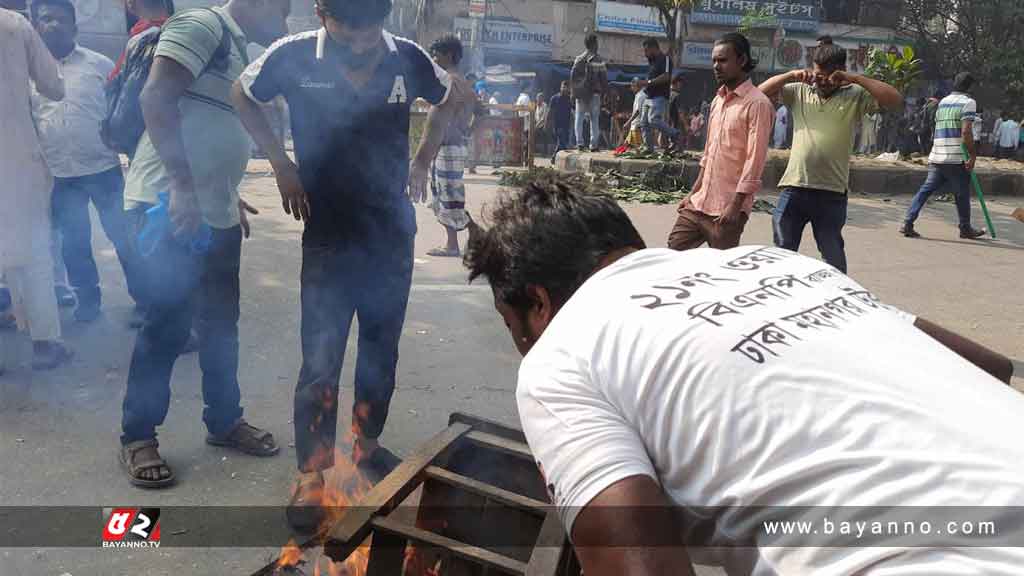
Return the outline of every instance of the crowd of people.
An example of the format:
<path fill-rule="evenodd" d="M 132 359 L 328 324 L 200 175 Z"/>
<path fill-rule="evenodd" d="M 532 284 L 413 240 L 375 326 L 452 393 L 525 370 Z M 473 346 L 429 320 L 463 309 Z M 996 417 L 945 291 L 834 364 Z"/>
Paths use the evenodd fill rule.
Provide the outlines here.
<path fill-rule="evenodd" d="M 138 328 L 125 387 L 118 454 L 128 483 L 160 489 L 177 481 L 172 465 L 160 455 L 157 432 L 169 412 L 171 372 L 196 332 L 208 444 L 266 458 L 280 452 L 273 434 L 245 421 L 238 378 L 241 252 L 254 210 L 237 192 L 255 143 L 271 165 L 284 211 L 302 223 L 300 366 L 293 404 L 297 481 L 290 495 L 287 520 L 299 530 L 316 529 L 324 519 L 324 471 L 334 466 L 340 378 L 352 320 L 359 318 L 351 444 L 354 464 L 374 479 L 389 473 L 400 459 L 378 441 L 388 417 L 412 276 L 416 202 L 430 201 L 447 238 L 435 256 L 463 256 L 471 277 L 486 277 L 498 311 L 523 356 L 516 401 L 527 438 L 587 574 L 689 574 L 692 562 L 674 509 L 765 504 L 780 506 L 1010 506 L 1023 504 L 1019 417 L 1024 399 L 1006 386 L 1014 369 L 1009 359 L 929 322 L 889 306 L 848 277 L 843 232 L 847 211 L 851 142 L 867 116 L 903 107 L 903 95 L 886 83 L 846 71 L 846 51 L 825 43 L 815 51 L 812 69 L 783 73 L 755 86 L 751 43 L 739 32 L 716 41 L 711 58 L 719 90 L 706 108 L 687 111 L 673 95 L 672 64 L 654 39 L 644 42 L 650 73 L 635 80 L 628 140 L 647 150 L 679 147 L 686 137 L 705 150 L 693 192 L 679 207 L 666 249 L 649 249 L 614 199 L 555 180 L 535 182 L 499 199 L 485 229 L 471 225 L 463 179 L 474 120 L 483 114 L 472 80 L 459 74 L 462 44 L 445 35 L 426 50 L 385 30 L 390 1 L 316 0 L 321 29 L 288 35 L 289 0 L 230 0 L 222 7 L 176 11 L 164 0 L 127 0 L 139 21 L 118 64 L 76 44 L 76 8 L 70 0 L 35 0 L 26 16 L 14 0 L 1 0 L 0 46 L 7 76 L 0 90 L 3 206 L 0 210 L 0 261 L 15 322 L 33 338 L 33 368 L 49 370 L 72 358 L 62 339 L 54 285 L 54 235 L 76 298 L 75 320 L 93 322 L 102 310 L 100 283 L 90 243 L 88 204 L 94 204 L 126 277 Z M 922 572 L 947 560 L 974 571 L 1010 574 L 1024 562 L 1020 548 L 940 547 L 897 552 L 881 547 L 808 547 L 748 533 L 763 510 L 713 517 L 712 543 L 739 537 L 756 549 L 730 548 L 711 561 L 762 572 L 854 571 L 865 567 Z M 966 183 L 980 151 L 972 75 L 963 72 L 949 95 L 936 100 L 929 175 L 906 216 L 902 234 L 915 238 L 914 222 L 928 196 L 948 181 L 954 184 L 962 238 L 975 238 Z M 600 148 L 601 105 L 609 82 L 593 35 L 567 82 L 537 111 L 555 135 L 556 149 L 572 145 Z M 792 148 L 773 222 L 775 247 L 739 247 L 771 146 Z M 283 100 L 288 108 L 295 155 L 290 155 L 267 113 L 267 104 Z M 410 115 L 417 99 L 430 103 L 424 134 L 414 152 L 409 145 Z M 806 224 L 812 227 L 824 263 L 796 254 Z M 137 85 L 138 133 L 111 102 L 130 106 Z M 1005 118 L 996 130 L 1000 144 L 1019 137 L 1020 126 Z M 469 229 L 468 247 L 460 254 L 458 233 Z M 249 42 L 268 47 L 250 62 Z M 117 151 L 130 158 L 124 172 Z"/>
<path fill-rule="evenodd" d="M 54 235 L 74 293 L 75 321 L 92 322 L 101 315 L 101 285 L 92 251 L 88 205 L 93 204 L 117 253 L 136 310 L 129 323 L 138 328 L 123 398 L 119 457 L 128 482 L 142 488 L 163 488 L 177 481 L 173 468 L 160 454 L 157 432 L 169 412 L 172 369 L 194 335 L 199 355 L 207 443 L 264 458 L 280 452 L 272 433 L 245 421 L 238 378 L 241 252 L 254 210 L 237 191 L 255 144 L 272 165 L 285 212 L 304 222 L 301 327 L 303 361 L 295 393 L 294 420 L 299 478 L 288 509 L 291 523 L 306 530 L 318 526 L 323 471 L 333 465 L 341 365 L 353 317 L 359 319 L 352 443 L 353 461 L 370 477 L 381 477 L 397 464 L 397 457 L 378 443 L 394 388 L 398 346 L 411 284 L 413 239 L 416 227 L 412 201 L 425 201 L 429 181 L 435 214 L 450 236 L 443 255 L 458 255 L 457 234 L 470 224 L 461 180 L 470 123 L 477 107 L 470 83 L 457 72 L 463 49 L 455 37 L 442 38 L 427 51 L 382 29 L 392 7 L 386 0 L 358 6 L 344 0 L 317 0 L 322 29 L 288 36 L 286 24 L 291 0 L 231 0 L 221 7 L 177 11 L 167 0 L 127 0 L 126 8 L 139 19 L 118 64 L 77 44 L 76 7 L 70 0 L 34 0 L 30 10 L 16 0 L 3 0 L 0 23 L 6 80 L 1 88 L 4 208 L 0 209 L 0 267 L 6 283 L 0 312 L 32 337 L 34 370 L 51 369 L 72 359 L 72 348 L 62 338 L 54 284 Z M 432 104 L 424 135 L 412 163 L 408 140 L 412 104 L 420 99 Z M 282 99 L 288 104 L 295 159 L 286 152 L 267 105 Z M 249 43 L 268 48 L 250 62 Z M 124 171 L 118 152 L 129 158 Z"/>

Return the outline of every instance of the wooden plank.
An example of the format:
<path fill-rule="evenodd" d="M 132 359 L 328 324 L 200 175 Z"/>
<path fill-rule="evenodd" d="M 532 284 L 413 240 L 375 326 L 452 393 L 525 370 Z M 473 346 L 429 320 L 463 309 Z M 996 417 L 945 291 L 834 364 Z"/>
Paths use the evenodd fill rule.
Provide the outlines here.
<path fill-rule="evenodd" d="M 567 538 L 566 533 L 556 510 L 550 510 L 542 526 L 535 546 L 526 569 L 526 576 L 557 576 L 562 562 L 563 555 L 566 550 Z"/>
<path fill-rule="evenodd" d="M 491 449 L 526 460 L 535 465 L 535 459 L 528 447 L 525 443 L 510 440 L 488 433 L 473 430 L 465 434 L 465 438 L 477 446 Z"/>
<path fill-rule="evenodd" d="M 341 520 L 332 528 L 327 536 L 324 546 L 325 553 L 336 561 L 342 561 L 365 540 L 371 529 L 370 522 L 375 516 L 388 513 L 408 496 L 418 486 L 422 472 L 431 461 L 446 450 L 461 437 L 470 431 L 470 425 L 455 423 L 433 437 L 402 462 L 395 470 L 369 491 L 363 500 L 349 510 Z"/>
<path fill-rule="evenodd" d="M 507 557 L 430 532 L 396 522 L 384 517 L 377 517 L 371 521 L 375 534 L 386 532 L 403 537 L 415 545 L 424 545 L 428 547 L 439 548 L 449 552 L 454 555 L 500 571 L 518 576 L 525 574 L 526 564 Z"/>
<path fill-rule="evenodd" d="M 505 425 L 496 421 L 460 412 L 453 412 L 449 418 L 449 425 L 456 423 L 461 423 L 470 425 L 474 430 L 491 434 L 525 444 L 527 443 L 525 436 L 521 429 Z"/>
<path fill-rule="evenodd" d="M 428 466 L 424 471 L 427 478 L 433 479 L 451 486 L 462 489 L 508 506 L 526 511 L 539 516 L 545 516 L 550 508 L 547 503 L 490 485 L 436 466 Z"/>
<path fill-rule="evenodd" d="M 393 576 L 402 574 L 405 557 L 405 553 L 407 542 L 406 538 L 389 532 L 377 532 L 373 535 L 365 576 Z"/>

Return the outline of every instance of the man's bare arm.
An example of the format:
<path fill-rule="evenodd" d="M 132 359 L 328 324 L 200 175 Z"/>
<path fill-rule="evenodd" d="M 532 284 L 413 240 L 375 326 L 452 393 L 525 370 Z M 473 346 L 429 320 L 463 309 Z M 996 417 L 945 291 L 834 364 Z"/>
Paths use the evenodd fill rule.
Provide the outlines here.
<path fill-rule="evenodd" d="M 310 205 L 295 164 L 287 154 L 283 143 L 278 140 L 271 128 L 262 107 L 246 95 L 240 82 L 236 81 L 233 86 L 231 96 L 233 104 L 243 125 L 267 156 L 273 170 L 282 200 L 283 209 L 297 220 L 308 221 L 310 216 Z"/>
<path fill-rule="evenodd" d="M 171 215 L 175 222 L 176 234 L 182 231 L 193 232 L 198 224 L 198 210 L 193 178 L 187 158 L 181 130 L 181 116 L 179 108 L 179 100 L 194 80 L 192 73 L 179 63 L 167 57 L 156 56 L 149 77 L 140 95 L 140 104 L 149 137 L 170 179 Z"/>
<path fill-rule="evenodd" d="M 640 475 L 623 479 L 605 489 L 579 512 L 573 525 L 572 538 L 575 550 L 586 576 L 692 576 L 694 571 L 686 549 L 681 540 L 682 532 L 675 515 L 663 491 L 651 477 Z"/>
<path fill-rule="evenodd" d="M 966 162 L 965 166 L 968 171 L 973 171 L 977 158 L 977 144 L 973 136 L 973 120 L 964 120 L 961 127 L 963 142 L 967 149 L 969 158 Z"/>
<path fill-rule="evenodd" d="M 446 101 L 439 106 L 433 106 L 429 109 L 424 133 L 414 158 L 414 164 L 421 167 L 428 167 L 436 156 L 440 148 L 444 133 L 454 117 L 458 106 L 465 105 L 463 101 L 463 89 L 460 82 L 455 82 Z"/>
<path fill-rule="evenodd" d="M 806 74 L 804 70 L 798 70 L 780 74 L 770 78 L 758 86 L 760 91 L 770 98 L 776 98 L 787 84 L 795 82 L 803 82 Z"/>
<path fill-rule="evenodd" d="M 921 330 L 969 362 L 1003 382 L 1010 384 L 1014 368 L 1010 359 L 973 341 L 922 318 L 917 318 L 914 325 Z"/>
<path fill-rule="evenodd" d="M 903 108 L 904 104 L 904 100 L 902 94 L 894 87 L 882 81 L 862 75 L 843 71 L 842 75 L 849 82 L 860 85 L 863 88 L 875 99 L 882 108 L 890 110 L 898 110 Z"/>

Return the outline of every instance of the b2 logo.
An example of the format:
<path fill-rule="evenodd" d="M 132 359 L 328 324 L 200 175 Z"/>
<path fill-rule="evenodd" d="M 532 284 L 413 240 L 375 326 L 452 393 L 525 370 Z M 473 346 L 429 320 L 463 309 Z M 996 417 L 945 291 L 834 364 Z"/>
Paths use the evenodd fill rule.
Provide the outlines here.
<path fill-rule="evenodd" d="M 127 548 L 150 547 L 159 547 L 160 539 L 160 508 L 113 508 L 104 510 L 104 526 L 102 539 L 103 547 Z"/>

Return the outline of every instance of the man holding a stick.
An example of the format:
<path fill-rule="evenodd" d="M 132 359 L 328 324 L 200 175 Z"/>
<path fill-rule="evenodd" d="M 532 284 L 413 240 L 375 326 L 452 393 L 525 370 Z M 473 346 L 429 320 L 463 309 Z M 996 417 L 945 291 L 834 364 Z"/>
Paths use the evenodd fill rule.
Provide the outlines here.
<path fill-rule="evenodd" d="M 926 181 L 913 198 L 900 231 L 906 237 L 919 239 L 920 235 L 913 226 L 929 197 L 948 183 L 952 184 L 959 221 L 960 237 L 964 239 L 976 239 L 985 235 L 984 231 L 973 228 L 971 224 L 970 179 L 977 160 L 979 142 L 975 141 L 973 128 L 976 121 L 980 122 L 976 101 L 968 95 L 975 81 L 971 74 L 964 72 L 956 76 L 952 93 L 940 101 L 937 109 L 933 148 L 929 158 L 929 173 Z M 967 155 L 965 159 L 962 147 L 966 147 Z"/>

